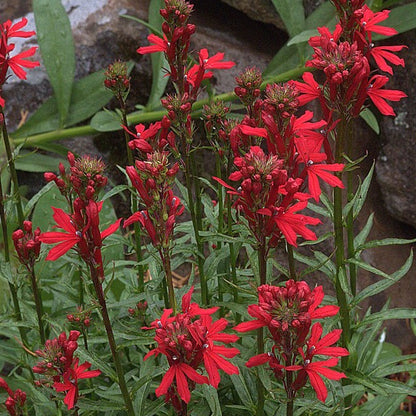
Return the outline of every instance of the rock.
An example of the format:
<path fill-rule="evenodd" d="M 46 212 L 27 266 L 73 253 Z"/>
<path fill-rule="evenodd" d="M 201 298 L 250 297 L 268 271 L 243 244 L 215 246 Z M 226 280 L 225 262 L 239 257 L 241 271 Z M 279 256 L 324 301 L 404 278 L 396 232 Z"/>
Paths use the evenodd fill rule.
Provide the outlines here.
<path fill-rule="evenodd" d="M 377 162 L 377 179 L 388 212 L 394 217 L 401 221 L 416 227 L 416 183 L 415 179 L 416 173 L 416 150 L 414 133 L 416 129 L 416 56 L 411 50 L 410 46 L 415 44 L 416 38 L 415 30 L 394 38 L 394 44 L 406 44 L 410 48 L 400 52 L 400 56 L 405 60 L 406 68 L 396 67 L 394 75 L 385 88 L 392 89 L 400 89 L 407 94 L 408 98 L 402 100 L 398 103 L 392 103 L 397 115 L 395 118 L 389 117 L 384 117 L 381 122 L 382 130 L 382 150 Z"/>
<path fill-rule="evenodd" d="M 78 79 L 106 67 L 112 62 L 117 59 L 127 60 L 134 59 L 138 60 L 136 50 L 138 45 L 145 42 L 148 31 L 144 26 L 120 16 L 126 14 L 136 16 L 142 19 L 147 19 L 148 2 L 136 2 L 132 0 L 91 0 L 87 2 L 80 0 L 63 0 L 63 4 L 68 14 L 73 32 L 76 52 L 76 78 Z M 12 75 L 4 87 L 4 94 L 7 103 L 6 110 L 9 126 L 14 127 L 19 123 L 22 110 L 33 111 L 47 98 L 53 94 L 39 53 L 34 57 L 41 62 L 41 66 L 28 71 L 27 81 L 21 81 Z M 134 70 L 137 75 L 135 79 L 134 91 L 140 91 L 141 99 L 136 98 L 138 103 L 145 103 L 145 96 L 149 94 L 150 89 L 150 69 L 138 63 Z M 16 52 L 37 44 L 36 37 L 28 39 L 17 38 L 13 40 L 16 45 Z M 25 15 L 28 20 L 27 30 L 35 30 L 34 14 L 30 12 Z M 22 2 L 20 10 L 27 10 L 27 5 Z M 24 96 L 24 101 L 20 98 Z"/>
<path fill-rule="evenodd" d="M 258 0 L 254 1 L 250 0 L 221 0 L 225 3 L 239 10 L 244 13 L 252 19 L 258 21 L 276 26 L 278 29 L 285 30 L 285 26 L 283 22 L 272 3 L 270 0 Z M 313 12 L 322 2 L 322 0 L 304 0 L 304 7 L 306 16 Z"/>

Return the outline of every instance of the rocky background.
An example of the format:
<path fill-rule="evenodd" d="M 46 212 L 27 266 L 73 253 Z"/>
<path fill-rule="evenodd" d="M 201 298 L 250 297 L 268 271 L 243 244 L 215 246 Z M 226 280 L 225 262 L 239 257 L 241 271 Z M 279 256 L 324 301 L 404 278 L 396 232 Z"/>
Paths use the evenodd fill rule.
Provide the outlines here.
<path fill-rule="evenodd" d="M 416 164 L 415 127 L 416 121 L 416 56 L 411 46 L 416 44 L 416 31 L 411 31 L 393 39 L 391 43 L 409 45 L 409 49 L 400 53 L 406 62 L 406 69 L 398 67 L 389 88 L 404 90 L 410 97 L 394 105 L 398 117 L 380 117 L 381 133 L 378 137 L 363 122 L 357 121 L 355 135 L 355 157 L 367 152 L 368 156 L 357 175 L 365 175 L 374 160 L 376 160 L 376 179 L 373 183 L 367 203 L 357 224 L 357 232 L 364 225 L 369 214 L 375 212 L 375 225 L 370 238 L 384 238 L 389 237 L 412 238 L 416 237 Z M 147 20 L 148 0 L 62 0 L 72 25 L 77 57 L 76 77 L 79 78 L 105 67 L 116 59 L 135 60 L 135 66 L 132 73 L 132 89 L 131 104 L 145 104 L 150 93 L 151 73 L 149 56 L 140 56 L 135 52 L 138 46 L 147 44 L 148 31 L 145 27 L 120 16 L 126 14 Z M 197 33 L 194 38 L 194 50 L 207 47 L 211 53 L 224 52 L 226 59 L 238 63 L 230 71 L 218 71 L 214 79 L 216 91 L 220 93 L 230 91 L 234 85 L 234 77 L 247 66 L 256 66 L 263 69 L 287 39 L 282 22 L 269 0 L 194 0 L 195 12 L 191 21 L 197 25 Z M 32 112 L 53 93 L 43 66 L 29 71 L 27 82 L 21 82 L 11 77 L 4 91 L 7 102 L 7 115 L 10 125 L 16 127 L 21 120 L 23 112 Z M 115 134 L 81 137 L 64 143 L 76 152 L 100 155 L 110 165 L 122 160 L 122 138 Z M 380 308 L 390 296 L 392 307 L 416 307 L 414 283 L 416 274 L 414 266 L 406 277 L 387 292 L 381 294 L 372 301 L 375 309 Z M 368 263 L 388 273 L 393 272 L 403 264 L 409 254 L 410 246 L 396 246 L 385 249 L 369 250 L 365 254 Z M 416 352 L 416 339 L 406 322 L 388 322 L 387 338 L 407 351 Z M 28 31 L 35 28 L 30 0 L 16 0 L 12 2 L 0 2 L 0 21 L 26 16 L 29 21 Z M 377 276 L 364 272 L 360 274 L 359 285 L 363 287 L 377 280 Z M 22 179 L 34 188 L 42 182 L 36 175 L 34 180 L 24 173 Z M 306 9 L 309 13 L 320 4 L 320 0 L 304 0 Z M 18 44 L 16 49 L 31 46 L 27 41 L 25 45 Z"/>

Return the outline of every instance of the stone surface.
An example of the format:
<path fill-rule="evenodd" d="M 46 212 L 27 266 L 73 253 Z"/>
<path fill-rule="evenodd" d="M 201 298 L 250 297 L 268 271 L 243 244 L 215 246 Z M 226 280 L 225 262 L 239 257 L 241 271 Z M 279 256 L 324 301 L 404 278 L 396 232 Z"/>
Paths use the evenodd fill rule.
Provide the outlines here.
<path fill-rule="evenodd" d="M 280 29 L 285 30 L 285 27 L 283 22 L 272 3 L 271 0 L 220 0 L 225 3 L 241 11 L 254 20 L 273 25 Z M 322 2 L 322 0 L 304 0 L 305 15 L 308 15 L 318 7 Z"/>
<path fill-rule="evenodd" d="M 399 220 L 416 227 L 416 166 L 415 162 L 416 158 L 415 133 L 416 129 L 416 57 L 411 47 L 416 41 L 416 31 L 412 31 L 395 38 L 393 43 L 409 45 L 409 49 L 401 52 L 400 56 L 404 58 L 406 63 L 406 68 L 397 68 L 394 75 L 386 88 L 403 90 L 409 97 L 393 104 L 397 115 L 395 118 L 387 117 L 382 119 L 382 145 L 381 154 L 377 162 L 377 178 L 388 212 Z"/>

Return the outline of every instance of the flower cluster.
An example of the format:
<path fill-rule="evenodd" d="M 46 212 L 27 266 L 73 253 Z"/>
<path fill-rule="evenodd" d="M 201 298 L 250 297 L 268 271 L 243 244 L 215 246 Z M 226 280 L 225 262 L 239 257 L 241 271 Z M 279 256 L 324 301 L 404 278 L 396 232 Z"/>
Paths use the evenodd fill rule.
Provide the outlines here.
<path fill-rule="evenodd" d="M 12 237 L 17 254 L 20 262 L 26 267 L 29 272 L 33 271 L 34 265 L 39 256 L 40 252 L 41 242 L 39 238 L 41 232 L 38 226 L 33 232 L 32 227 L 32 223 L 29 221 L 23 221 L 23 229 L 19 229 L 13 232 Z"/>
<path fill-rule="evenodd" d="M 4 379 L 0 377 L 0 388 L 7 392 L 8 396 L 5 402 L 5 406 L 10 416 L 23 416 L 24 412 L 24 407 L 26 400 L 26 393 L 18 389 L 14 391 L 9 387 L 7 383 Z"/>
<path fill-rule="evenodd" d="M 85 309 L 81 306 L 77 306 L 76 311 L 72 313 L 67 314 L 67 320 L 71 323 L 77 327 L 81 327 L 81 329 L 83 329 L 88 328 L 91 324 L 91 310 Z"/>
<path fill-rule="evenodd" d="M 79 331 L 71 331 L 68 337 L 64 331 L 59 337 L 51 340 L 47 340 L 43 350 L 36 351 L 37 355 L 43 359 L 32 368 L 34 373 L 41 374 L 45 378 L 38 380 L 36 384 L 54 388 L 58 392 L 67 392 L 64 401 L 68 409 L 72 409 L 75 405 L 78 399 L 78 380 L 83 379 L 96 377 L 102 374 L 100 370 L 87 371 L 92 365 L 86 361 L 79 366 L 79 359 L 74 357 L 74 353 L 78 347 L 77 341 L 80 335 Z"/>
<path fill-rule="evenodd" d="M 59 168 L 60 176 L 58 177 L 55 173 L 47 172 L 44 175 L 46 182 L 54 181 L 61 193 L 67 200 L 70 205 L 74 199 L 78 198 L 85 202 L 92 200 L 97 200 L 99 191 L 107 184 L 107 179 L 103 174 L 105 166 L 102 160 L 85 155 L 81 157 L 77 158 L 69 151 L 67 156 L 70 167 L 68 174 L 63 164 L 59 162 Z"/>
<path fill-rule="evenodd" d="M 188 65 L 189 57 L 188 55 L 191 37 L 195 31 L 195 25 L 187 23 L 194 7 L 185 0 L 165 0 L 165 8 L 159 11 L 164 20 L 162 25 L 163 39 L 153 34 L 149 35 L 148 39 L 153 45 L 139 47 L 137 53 L 144 54 L 159 52 L 163 52 L 169 65 L 169 75 L 171 80 L 175 85 L 176 93 L 160 101 L 167 110 L 169 119 L 177 130 L 183 130 L 178 133 L 189 144 L 192 140 L 192 127 L 191 116 L 192 104 L 196 101 L 203 80 L 212 78 L 214 69 L 228 69 L 234 66 L 234 62 L 228 61 L 223 61 L 224 53 L 218 53 L 210 57 L 207 49 L 201 49 L 198 54 L 197 63 L 190 67 Z"/>
<path fill-rule="evenodd" d="M 182 413 L 191 397 L 190 390 L 194 389 L 196 384 L 210 384 L 217 388 L 220 381 L 219 368 L 228 374 L 238 374 L 238 368 L 224 358 L 231 358 L 240 353 L 238 349 L 215 344 L 218 342 L 226 344 L 237 341 L 238 336 L 221 332 L 227 327 L 228 323 L 224 317 L 214 322 L 211 316 L 218 308 L 201 309 L 196 303 L 190 303 L 193 290 L 192 286 L 188 293 L 182 297 L 182 313 L 172 316 L 172 309 L 165 309 L 160 319 L 153 322 L 150 328 L 155 329 L 156 333 L 155 340 L 158 346 L 147 354 L 145 360 L 151 356 L 165 355 L 169 365 L 169 369 L 164 376 L 160 385 L 156 390 L 156 396 L 165 395 L 166 402 L 170 402 L 180 415 L 188 413 Z M 208 377 L 200 374 L 201 367 L 205 367 Z"/>
<path fill-rule="evenodd" d="M 138 221 L 147 232 L 154 246 L 158 248 L 169 248 L 177 216 L 182 214 L 184 207 L 178 197 L 174 196 L 171 188 L 180 165 L 176 163 L 171 167 L 169 165 L 169 153 L 162 150 L 147 154 L 147 160 L 143 161 L 137 160 L 134 166 L 127 166 L 126 171 L 133 185 L 139 193 L 141 200 L 146 205 L 146 210 L 142 210 L 135 213 L 124 222 L 124 228 Z"/>
<path fill-rule="evenodd" d="M 26 79 L 26 71 L 21 67 L 28 68 L 39 66 L 39 62 L 25 59 L 32 56 L 35 54 L 37 47 L 32 47 L 27 50 L 11 56 L 16 44 L 9 43 L 10 38 L 28 38 L 36 34 L 34 31 L 27 31 L 21 30 L 27 23 L 27 19 L 22 17 L 22 20 L 14 24 L 9 20 L 1 24 L 0 25 L 0 107 L 4 107 L 5 103 L 4 99 L 1 96 L 2 87 L 7 79 L 8 68 L 10 68 L 19 79 Z"/>
<path fill-rule="evenodd" d="M 70 151 L 67 156 L 70 163 L 70 174 L 67 175 L 62 164 L 59 165 L 61 176 L 59 177 L 52 173 L 45 173 L 46 180 L 55 182 L 61 192 L 66 198 L 69 204 L 71 215 L 59 208 L 52 207 L 54 213 L 53 217 L 58 227 L 62 228 L 64 232 L 55 231 L 42 233 L 39 238 L 41 242 L 48 244 L 59 243 L 49 251 L 46 260 L 54 261 L 63 255 L 72 248 L 76 247 L 76 251 L 92 270 L 96 271 L 100 280 L 104 280 L 103 264 L 101 252 L 103 240 L 118 229 L 121 219 L 118 220 L 104 231 L 100 232 L 99 227 L 99 213 L 102 207 L 102 202 L 97 202 L 98 192 L 107 182 L 107 178 L 102 175 L 104 165 L 102 161 L 86 156 L 76 159 Z"/>
<path fill-rule="evenodd" d="M 336 329 L 321 338 L 322 332 L 322 325 L 318 322 L 311 327 L 313 320 L 334 316 L 338 313 L 339 307 L 330 305 L 319 307 L 324 297 L 322 285 L 311 290 L 306 282 L 289 280 L 284 287 L 279 287 L 264 285 L 258 287 L 258 304 L 248 306 L 248 312 L 255 320 L 238 324 L 234 329 L 240 332 L 245 332 L 264 327 L 268 328 L 273 345 L 270 352 L 260 354 L 249 359 L 246 365 L 250 367 L 268 363 L 276 378 L 282 380 L 287 393 L 287 397 L 291 400 L 296 396 L 297 391 L 305 385 L 308 377 L 317 395 L 318 399 L 324 402 L 327 396 L 327 390 L 321 376 L 336 380 L 342 379 L 345 375 L 329 368 L 337 365 L 339 357 L 348 355 L 348 351 L 344 348 L 338 347 L 330 347 L 340 339 L 341 330 Z M 326 355 L 334 358 L 321 361 L 313 361 L 318 355 Z M 292 378 L 293 371 L 296 377 Z"/>
<path fill-rule="evenodd" d="M 106 88 L 110 89 L 116 97 L 122 97 L 127 94 L 130 88 L 130 78 L 128 75 L 128 67 L 126 62 L 117 61 L 108 66 L 104 74 L 105 78 L 104 84 Z"/>
<path fill-rule="evenodd" d="M 237 197 L 234 205 L 247 219 L 253 235 L 259 242 L 264 238 L 269 238 L 268 247 L 274 247 L 283 236 L 289 244 L 296 246 L 298 234 L 308 240 L 315 240 L 317 235 L 306 226 L 320 223 L 319 219 L 297 213 L 307 207 L 307 200 L 312 197 L 318 202 L 321 192 L 319 179 L 331 186 L 343 187 L 342 181 L 331 173 L 343 170 L 344 164 L 324 163 L 329 159 L 325 149 L 329 148 L 324 130 L 327 126 L 326 121 L 311 122 L 314 113 L 307 111 L 301 116 L 294 115 L 299 107 L 300 92 L 293 81 L 282 84 L 272 84 L 267 87 L 264 98 L 258 95 L 255 102 L 251 101 L 244 119 L 229 132 L 230 145 L 234 155 L 234 164 L 237 170 L 229 175 L 229 181 L 241 183 L 235 188 L 218 178 L 214 178 L 229 190 L 228 193 Z M 251 67 L 238 77 L 240 85 L 242 80 L 252 79 L 255 72 Z"/>
<path fill-rule="evenodd" d="M 304 83 L 295 83 L 303 94 L 300 98 L 302 104 L 318 98 L 327 120 L 331 117 L 331 112 L 348 115 L 350 117 L 357 117 L 362 110 L 368 97 L 383 115 L 395 115 L 394 109 L 385 100 L 398 101 L 407 95 L 401 91 L 383 88 L 390 78 L 379 74 L 372 75 L 370 71 L 370 64 L 372 60 L 381 71 L 393 74 L 392 68 L 389 64 L 404 66 L 404 61 L 394 54 L 406 47 L 405 45 L 387 46 L 375 46 L 372 40 L 372 33 L 390 36 L 398 33 L 395 29 L 378 24 L 389 17 L 389 11 L 374 12 L 365 5 L 363 0 L 349 2 L 334 0 L 340 20 L 332 34 L 326 27 L 318 28 L 320 36 L 313 37 L 308 41 L 315 51 L 311 60 L 307 62 L 306 66 L 323 70 L 327 79 L 322 86 L 317 83 L 311 73 L 305 73 L 303 77 Z"/>

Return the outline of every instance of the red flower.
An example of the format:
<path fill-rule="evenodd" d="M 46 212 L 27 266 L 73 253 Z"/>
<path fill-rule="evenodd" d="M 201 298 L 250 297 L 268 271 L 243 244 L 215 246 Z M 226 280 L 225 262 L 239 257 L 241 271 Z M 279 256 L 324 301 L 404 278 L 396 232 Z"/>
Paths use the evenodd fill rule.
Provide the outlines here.
<path fill-rule="evenodd" d="M 164 376 L 161 383 L 155 392 L 157 397 L 168 393 L 168 390 L 171 388 L 174 381 L 176 382 L 177 391 L 180 397 L 185 403 L 189 403 L 191 396 L 187 380 L 187 377 L 196 383 L 201 384 L 208 384 L 208 380 L 207 377 L 201 375 L 194 370 L 191 366 L 187 364 L 182 362 L 171 366 Z"/>
<path fill-rule="evenodd" d="M 40 241 L 47 244 L 59 243 L 49 251 L 46 260 L 55 261 L 77 244 L 81 244 L 80 248 L 82 253 L 86 254 L 85 250 L 87 250 L 86 246 L 85 233 L 89 228 L 98 228 L 98 214 L 103 203 L 97 204 L 93 201 L 90 201 L 88 212 L 91 214 L 94 211 L 96 218 L 87 218 L 87 224 L 81 231 L 76 227 L 74 222 L 69 214 L 65 213 L 62 209 L 53 207 L 54 213 L 53 217 L 58 227 L 63 229 L 67 232 L 48 232 L 42 233 L 39 237 Z M 99 242 L 95 241 L 97 247 L 101 245 L 101 241 L 118 229 L 121 219 L 120 219 L 99 234 Z M 97 210 L 92 209 L 92 204 L 97 205 Z"/>
<path fill-rule="evenodd" d="M 308 376 L 312 386 L 317 394 L 317 397 L 320 401 L 325 402 L 327 395 L 327 389 L 323 380 L 322 377 L 323 376 L 331 380 L 339 380 L 347 377 L 344 373 L 333 370 L 329 368 L 338 365 L 338 358 L 332 358 L 327 360 L 316 362 L 312 362 L 308 359 L 305 360 L 303 365 L 296 365 L 284 367 L 288 371 L 300 371 L 294 383 L 295 386 L 301 387 L 304 383 L 306 375 Z"/>
<path fill-rule="evenodd" d="M 360 23 L 363 29 L 367 33 L 371 42 L 371 32 L 372 32 L 387 36 L 392 36 L 398 33 L 395 29 L 389 27 L 383 26 L 378 26 L 377 24 L 387 19 L 389 16 L 390 10 L 383 10 L 383 11 L 375 13 L 365 5 L 362 9 L 364 13 L 362 19 L 361 17 Z"/>
<path fill-rule="evenodd" d="M 376 75 L 370 79 L 367 94 L 382 114 L 395 116 L 396 115 L 393 109 L 385 100 L 398 101 L 403 98 L 408 96 L 404 92 L 396 90 L 381 89 L 389 80 L 388 76 Z"/>
<path fill-rule="evenodd" d="M 376 63 L 381 70 L 390 73 L 392 76 L 393 72 L 392 67 L 386 63 L 386 61 L 390 62 L 395 65 L 400 65 L 403 67 L 405 66 L 404 62 L 405 61 L 401 58 L 390 52 L 396 52 L 408 47 L 404 45 L 398 45 L 396 46 L 383 46 L 371 47 L 370 54 L 374 59 Z"/>
<path fill-rule="evenodd" d="M 331 347 L 331 345 L 335 344 L 339 339 L 341 335 L 342 331 L 341 329 L 336 329 L 332 331 L 320 339 L 323 331 L 321 323 L 317 322 L 312 327 L 310 337 L 307 343 L 307 349 L 306 356 L 311 360 L 314 355 L 324 355 L 333 357 L 348 356 L 349 354 L 348 350 L 344 348 L 340 347 Z"/>
<path fill-rule="evenodd" d="M 157 36 L 153 34 L 150 34 L 147 38 L 153 45 L 148 46 L 144 46 L 137 49 L 138 54 L 145 54 L 159 52 L 167 52 L 169 46 L 169 42 L 164 34 L 162 39 Z"/>
<path fill-rule="evenodd" d="M 0 27 L 2 26 L 2 30 L 3 30 L 7 39 L 13 37 L 27 38 L 32 36 L 36 34 L 35 31 L 23 31 L 19 29 L 23 28 L 28 23 L 27 19 L 23 17 L 21 21 L 18 22 L 13 25 L 11 21 L 9 20 L 4 23 Z"/>
<path fill-rule="evenodd" d="M 62 209 L 58 208 L 52 207 L 54 213 L 53 217 L 58 227 L 66 231 L 67 232 L 46 232 L 41 234 L 39 238 L 40 241 L 47 244 L 59 243 L 49 251 L 46 260 L 50 260 L 52 261 L 56 260 L 63 255 L 82 240 L 82 234 L 73 223 L 69 214 L 65 213 Z"/>
<path fill-rule="evenodd" d="M 306 240 L 313 241 L 317 239 L 316 234 L 305 226 L 308 225 L 316 225 L 322 222 L 317 218 L 315 218 L 301 214 L 296 214 L 296 212 L 305 209 L 307 205 L 307 201 L 302 201 L 297 203 L 285 210 L 280 208 L 275 210 L 273 214 L 273 220 L 281 231 L 285 237 L 287 242 L 297 248 L 297 236 L 300 235 Z"/>
<path fill-rule="evenodd" d="M 78 399 L 78 380 L 96 377 L 100 375 L 102 371 L 98 370 L 87 371 L 92 365 L 88 362 L 84 362 L 82 365 L 78 366 L 79 360 L 77 357 L 74 362 L 74 366 L 67 371 L 63 376 L 63 382 L 56 382 L 52 385 L 56 391 L 59 392 L 67 391 L 64 402 L 67 406 L 69 410 L 73 408 Z"/>
<path fill-rule="evenodd" d="M 4 389 L 9 395 L 5 402 L 5 406 L 10 416 L 17 416 L 21 415 L 26 399 L 26 393 L 17 388 L 14 392 L 10 389 L 7 383 L 4 379 L 0 377 L 0 389 Z"/>
<path fill-rule="evenodd" d="M 37 47 L 32 47 L 12 57 L 2 56 L 0 54 L 0 67 L 6 63 L 8 67 L 10 67 L 17 77 L 21 79 L 26 79 L 26 71 L 23 70 L 22 67 L 28 68 L 32 68 L 41 65 L 36 61 L 29 61 L 24 58 L 26 58 L 34 55 L 36 51 Z M 13 50 L 15 45 L 12 44 L 7 47 L 7 55 Z"/>

